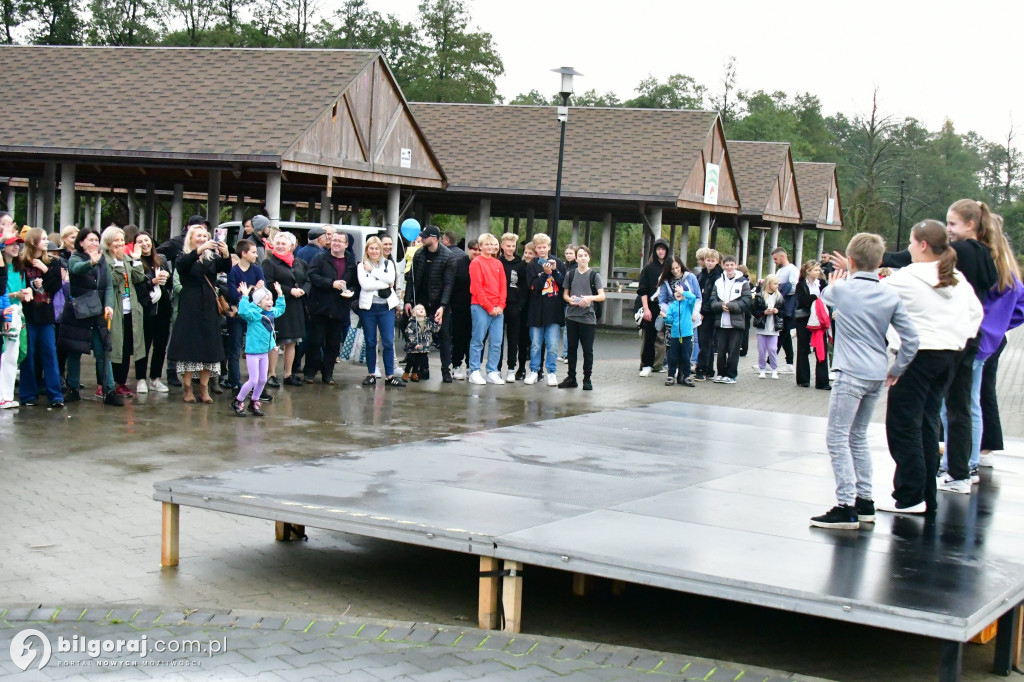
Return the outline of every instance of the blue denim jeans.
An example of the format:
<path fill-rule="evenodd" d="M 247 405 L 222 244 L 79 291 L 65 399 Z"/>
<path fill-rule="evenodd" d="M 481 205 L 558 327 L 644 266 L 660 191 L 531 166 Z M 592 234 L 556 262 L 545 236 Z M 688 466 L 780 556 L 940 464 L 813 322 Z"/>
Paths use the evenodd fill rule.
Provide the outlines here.
<path fill-rule="evenodd" d="M 379 329 L 383 356 L 385 377 L 391 377 L 394 373 L 394 348 L 395 314 L 394 310 L 388 308 L 387 304 L 373 304 L 369 310 L 360 310 L 360 316 L 363 326 L 368 374 L 372 374 L 376 371 L 377 353 L 377 333 Z"/>
<path fill-rule="evenodd" d="M 480 305 L 473 304 L 471 308 L 472 332 L 469 353 L 468 366 L 470 373 L 480 370 L 482 357 L 484 338 L 489 337 L 488 345 L 486 373 L 497 372 L 500 359 L 504 319 L 503 315 L 492 316 Z"/>
<path fill-rule="evenodd" d="M 96 365 L 97 383 L 103 382 L 104 392 L 113 391 L 115 387 L 112 368 L 110 362 L 106 363 L 105 372 L 103 366 L 104 350 L 104 343 L 99 328 L 92 328 L 92 349 Z M 81 354 L 69 352 L 67 358 L 67 384 L 70 389 L 77 390 L 81 382 Z"/>
<path fill-rule="evenodd" d="M 25 361 L 21 363 L 21 369 L 19 387 L 19 397 L 22 402 L 38 397 L 38 387 L 36 381 L 36 366 L 42 365 L 45 388 L 50 402 L 63 402 L 56 351 L 55 327 L 51 324 L 40 324 L 26 323 L 28 350 Z"/>
<path fill-rule="evenodd" d="M 228 375 L 227 379 L 230 386 L 237 388 L 241 386 L 240 365 L 240 358 L 246 335 L 246 321 L 236 316 L 227 318 L 227 326 L 229 341 L 227 363 Z"/>
<path fill-rule="evenodd" d="M 980 455 L 983 426 L 981 403 L 981 387 L 985 360 L 974 359 L 972 367 L 973 371 L 971 390 L 971 432 L 972 436 L 971 451 L 969 462 L 969 468 L 974 469 L 980 466 Z M 948 425 L 945 401 L 942 406 L 941 417 L 943 432 L 946 436 L 945 446 L 941 462 L 941 470 L 948 470 L 947 452 L 949 448 L 948 437 Z"/>
<path fill-rule="evenodd" d="M 867 500 L 872 500 L 872 465 L 871 452 L 867 442 L 867 431 L 874 408 L 884 385 L 884 380 L 864 380 L 837 371 L 830 396 L 826 441 L 836 483 L 836 494 L 839 504 L 853 506 L 857 496 Z"/>
<path fill-rule="evenodd" d="M 560 329 L 560 324 L 550 324 L 543 327 L 530 327 L 531 350 L 530 357 L 530 371 L 539 372 L 542 365 L 541 351 L 542 345 L 546 345 L 546 357 L 545 368 L 548 374 L 556 374 L 557 366 L 557 358 Z"/>

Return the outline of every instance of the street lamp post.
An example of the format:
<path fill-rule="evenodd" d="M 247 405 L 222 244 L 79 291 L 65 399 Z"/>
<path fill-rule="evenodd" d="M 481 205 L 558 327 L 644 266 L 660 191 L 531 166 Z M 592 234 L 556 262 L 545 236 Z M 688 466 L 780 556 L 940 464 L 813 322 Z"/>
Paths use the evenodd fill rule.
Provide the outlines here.
<path fill-rule="evenodd" d="M 561 74 L 561 87 L 559 94 L 562 99 L 562 103 L 557 110 L 557 117 L 560 122 L 561 127 L 553 218 L 553 226 L 549 226 L 550 235 L 552 242 L 551 253 L 557 255 L 558 228 L 559 222 L 561 189 L 566 125 L 568 117 L 568 101 L 573 92 L 573 76 L 584 75 L 576 71 L 571 67 L 562 67 L 551 71 Z"/>

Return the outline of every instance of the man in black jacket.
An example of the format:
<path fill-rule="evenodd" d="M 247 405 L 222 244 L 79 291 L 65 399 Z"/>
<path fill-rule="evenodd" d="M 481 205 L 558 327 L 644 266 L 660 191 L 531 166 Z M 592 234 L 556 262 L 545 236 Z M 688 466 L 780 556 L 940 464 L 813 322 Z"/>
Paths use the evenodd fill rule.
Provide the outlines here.
<path fill-rule="evenodd" d="M 651 260 L 641 272 L 638 284 L 638 296 L 644 312 L 641 327 L 643 335 L 640 376 L 645 377 L 650 375 L 656 365 L 660 367 L 664 358 L 664 345 L 658 348 L 659 332 L 656 326 L 660 314 L 659 287 L 665 260 L 669 252 L 669 245 L 666 240 L 659 238 L 654 243 Z"/>
<path fill-rule="evenodd" d="M 416 252 L 413 258 L 409 281 L 405 294 L 405 311 L 407 316 L 411 315 L 412 307 L 417 303 L 425 305 L 427 312 L 440 326 L 439 338 L 443 383 L 451 383 L 451 310 L 450 306 L 455 274 L 455 260 L 449 250 L 440 241 L 440 231 L 436 226 L 426 225 L 419 235 L 423 245 Z"/>
<path fill-rule="evenodd" d="M 703 319 L 697 330 L 699 349 L 697 366 L 694 378 L 698 382 L 716 376 L 716 370 L 714 365 L 715 351 L 715 324 L 713 312 L 711 308 L 711 298 L 715 284 L 724 272 L 719 262 L 720 254 L 714 250 L 709 250 L 705 257 L 705 267 L 698 276 L 698 281 L 702 294 L 702 303 L 701 312 Z"/>
<path fill-rule="evenodd" d="M 504 311 L 505 332 L 503 342 L 507 344 L 507 369 L 506 382 L 510 383 L 525 377 L 530 351 L 528 344 L 520 344 L 519 340 L 526 320 L 522 313 L 526 305 L 530 293 L 528 284 L 526 263 L 515 253 L 519 237 L 512 233 L 505 233 L 501 238 L 502 255 L 500 259 L 505 271 L 506 279 L 506 307 Z M 500 358 L 498 368 L 500 373 L 502 365 Z"/>
<path fill-rule="evenodd" d="M 479 255 L 478 241 L 474 239 L 466 243 L 466 251 L 456 248 L 449 248 L 455 262 L 455 274 L 451 301 L 452 373 L 455 380 L 467 379 L 468 373 L 462 369 L 462 362 L 466 362 L 468 368 L 469 351 L 472 334 L 470 278 L 469 266 L 472 259 Z M 446 241 L 442 235 L 442 245 Z M 464 255 L 457 256 L 457 252 Z"/>
<path fill-rule="evenodd" d="M 318 254 L 312 259 L 308 271 L 311 287 L 308 303 L 309 315 L 309 336 L 307 342 L 304 372 L 305 383 L 312 383 L 317 373 L 322 373 L 323 384 L 334 385 L 333 372 L 342 342 L 350 327 L 350 305 L 358 288 L 356 263 L 348 250 L 348 236 L 342 231 L 332 235 L 329 250 Z"/>

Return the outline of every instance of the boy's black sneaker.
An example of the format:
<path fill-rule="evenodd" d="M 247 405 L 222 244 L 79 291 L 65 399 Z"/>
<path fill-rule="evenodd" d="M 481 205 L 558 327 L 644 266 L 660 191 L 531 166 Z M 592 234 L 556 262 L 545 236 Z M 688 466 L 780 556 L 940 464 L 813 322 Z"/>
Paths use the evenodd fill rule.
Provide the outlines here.
<path fill-rule="evenodd" d="M 243 403 L 236 399 L 231 400 L 231 407 L 236 416 L 242 417 L 246 417 L 245 407 Z"/>
<path fill-rule="evenodd" d="M 428 381 L 430 377 L 429 369 L 423 369 L 418 373 L 421 381 Z M 446 382 L 451 384 L 451 381 Z"/>
<path fill-rule="evenodd" d="M 402 388 L 406 387 L 406 382 L 396 375 L 393 376 L 385 380 L 385 385 L 398 388 Z"/>
<path fill-rule="evenodd" d="M 272 388 L 280 388 L 281 384 L 275 375 L 271 375 L 266 382 L 266 386 Z"/>
<path fill-rule="evenodd" d="M 696 381 L 700 381 L 702 382 L 706 380 L 706 378 L 703 372 L 699 371 L 697 371 L 694 375 L 694 380 Z"/>
<path fill-rule="evenodd" d="M 558 388 L 563 389 L 570 389 L 578 387 L 578 383 L 574 377 L 565 377 L 557 386 Z"/>
<path fill-rule="evenodd" d="M 525 368 L 521 368 L 515 372 L 515 381 L 521 381 L 525 378 L 526 372 Z"/>
<path fill-rule="evenodd" d="M 453 380 L 451 372 L 449 368 L 445 367 L 446 368 L 442 368 L 442 379 L 443 383 L 453 383 Z M 420 379 L 424 380 L 429 377 L 429 372 L 425 378 L 424 373 L 420 373 Z"/>
<path fill-rule="evenodd" d="M 582 390 L 586 391 L 590 391 L 593 390 L 593 385 L 590 379 L 584 379 L 582 387 Z"/>
<path fill-rule="evenodd" d="M 376 384 L 376 380 L 375 376 L 371 374 L 364 378 L 362 382 L 362 386 L 373 386 Z"/>
<path fill-rule="evenodd" d="M 110 391 L 105 394 L 103 402 L 107 405 L 111 406 L 122 407 L 124 406 L 124 401 L 121 396 L 117 395 L 116 391 Z"/>
<path fill-rule="evenodd" d="M 75 402 L 79 402 L 81 399 L 80 391 L 75 389 L 70 389 L 65 392 L 64 397 L 64 401 L 67 403 Z"/>
<path fill-rule="evenodd" d="M 857 512 L 859 522 L 864 523 L 871 523 L 875 522 L 875 507 L 873 501 L 857 497 L 855 501 L 855 508 Z"/>
<path fill-rule="evenodd" d="M 272 395 L 270 394 L 264 389 L 260 398 L 258 402 L 273 402 L 274 399 Z"/>
<path fill-rule="evenodd" d="M 855 530 L 859 528 L 858 514 L 856 508 L 852 506 L 837 505 L 830 510 L 825 514 L 820 516 L 812 517 L 810 521 L 811 526 L 823 528 L 850 530 Z"/>

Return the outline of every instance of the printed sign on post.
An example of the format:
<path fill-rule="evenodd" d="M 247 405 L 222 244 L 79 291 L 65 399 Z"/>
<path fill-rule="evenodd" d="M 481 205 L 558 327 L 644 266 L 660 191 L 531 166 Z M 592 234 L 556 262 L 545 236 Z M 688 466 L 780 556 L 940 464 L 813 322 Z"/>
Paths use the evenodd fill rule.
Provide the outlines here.
<path fill-rule="evenodd" d="M 713 204 L 717 205 L 718 197 L 719 182 L 720 166 L 716 164 L 706 163 L 706 175 L 704 195 L 704 203 Z"/>
<path fill-rule="evenodd" d="M 401 148 L 400 164 L 402 168 L 411 168 L 412 156 L 412 150 L 409 148 Z"/>
<path fill-rule="evenodd" d="M 835 198 L 830 197 L 827 206 L 826 223 L 832 226 L 834 218 Z"/>

